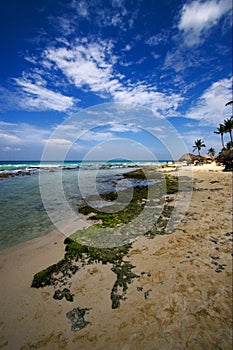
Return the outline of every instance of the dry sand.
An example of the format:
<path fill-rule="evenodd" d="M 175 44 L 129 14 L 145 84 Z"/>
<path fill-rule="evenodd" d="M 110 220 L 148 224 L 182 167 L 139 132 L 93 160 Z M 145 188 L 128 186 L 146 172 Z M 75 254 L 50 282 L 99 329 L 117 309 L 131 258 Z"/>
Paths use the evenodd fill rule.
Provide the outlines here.
<path fill-rule="evenodd" d="M 216 349 L 232 349 L 232 189 L 232 173 L 223 173 L 221 168 L 212 166 L 194 167 L 193 174 L 195 181 L 193 195 L 187 214 L 174 232 L 165 236 L 156 236 L 153 240 L 141 237 L 134 243 L 127 260 L 136 266 L 133 271 L 141 277 L 134 279 L 127 292 L 127 299 L 121 302 L 120 308 L 112 310 L 110 295 L 116 276 L 111 270 L 111 265 L 92 264 L 85 267 L 77 272 L 72 279 L 72 291 L 75 295 L 73 302 L 53 300 L 54 287 L 35 289 L 30 287 L 34 274 L 64 257 L 63 236 L 57 232 L 4 251 L 0 256 L 0 272 L 1 276 L 0 297 L 0 349 L 47 349 L 51 350 L 61 349 L 98 350 L 112 349 L 131 350 Z M 76 307 L 92 308 L 84 318 L 91 323 L 78 332 L 71 331 L 71 324 L 65 314 Z"/>

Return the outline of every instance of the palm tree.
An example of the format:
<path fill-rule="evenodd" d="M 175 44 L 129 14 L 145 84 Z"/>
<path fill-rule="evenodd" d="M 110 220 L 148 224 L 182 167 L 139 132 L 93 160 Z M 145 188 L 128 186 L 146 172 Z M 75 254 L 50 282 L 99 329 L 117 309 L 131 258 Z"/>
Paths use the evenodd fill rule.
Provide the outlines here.
<path fill-rule="evenodd" d="M 206 146 L 202 140 L 201 139 L 197 139 L 195 142 L 195 145 L 193 147 L 193 151 L 198 150 L 198 153 L 200 157 L 200 151 L 202 147 L 206 147 Z"/>
<path fill-rule="evenodd" d="M 233 142 L 232 138 L 233 122 L 233 117 L 229 118 L 224 120 L 224 124 L 225 132 L 229 132 L 230 136 L 231 143 L 232 142 Z"/>
<path fill-rule="evenodd" d="M 225 104 L 225 106 L 227 106 L 233 104 L 233 100 L 230 101 Z"/>
<path fill-rule="evenodd" d="M 208 150 L 208 154 L 212 156 L 213 158 L 215 154 L 215 149 L 212 147 Z"/>
<path fill-rule="evenodd" d="M 218 130 L 213 132 L 216 134 L 220 134 L 221 136 L 222 149 L 223 147 L 224 149 L 224 144 L 223 135 L 225 132 L 225 126 L 223 124 L 219 124 L 219 128 L 216 129 Z"/>

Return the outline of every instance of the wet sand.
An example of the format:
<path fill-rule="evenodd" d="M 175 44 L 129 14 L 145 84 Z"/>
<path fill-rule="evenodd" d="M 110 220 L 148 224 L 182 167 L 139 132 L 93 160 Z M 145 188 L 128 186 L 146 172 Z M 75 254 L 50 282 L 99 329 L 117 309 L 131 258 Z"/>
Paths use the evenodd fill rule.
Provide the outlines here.
<path fill-rule="evenodd" d="M 64 236 L 55 231 L 49 235 L 1 252 L 0 257 L 0 274 L 1 278 L 0 293 L 0 349 L 80 349 L 84 350 L 109 349 L 133 350 L 214 349 L 232 349 L 232 173 L 224 173 L 220 167 L 202 166 L 193 168 L 194 188 L 188 212 L 173 233 L 169 235 L 157 236 L 152 240 L 142 236 L 134 243 L 126 260 L 131 262 L 135 267 L 132 271 L 140 277 L 135 278 L 129 286 L 126 296 L 118 309 L 112 309 L 110 295 L 116 276 L 111 270 L 111 265 L 93 264 L 80 269 L 71 279 L 72 283 L 71 291 L 74 295 L 74 302 L 53 299 L 54 286 L 35 289 L 30 287 L 34 274 L 63 258 L 64 254 Z M 79 331 L 71 331 L 71 324 L 65 313 L 77 307 L 90 309 L 84 318 L 91 323 Z"/>

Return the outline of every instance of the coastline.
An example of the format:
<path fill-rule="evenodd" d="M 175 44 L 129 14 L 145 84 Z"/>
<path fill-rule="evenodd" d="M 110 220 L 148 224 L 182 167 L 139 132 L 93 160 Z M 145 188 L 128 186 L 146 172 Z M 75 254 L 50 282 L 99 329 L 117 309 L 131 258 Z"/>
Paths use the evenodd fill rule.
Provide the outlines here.
<path fill-rule="evenodd" d="M 192 168 L 195 184 L 192 198 L 187 214 L 172 234 L 149 239 L 143 236 L 134 242 L 127 259 L 135 266 L 133 272 L 140 276 L 132 282 L 127 293 L 127 299 L 122 302 L 120 309 L 112 310 L 109 296 L 114 280 L 114 275 L 108 265 L 95 264 L 81 268 L 73 278 L 73 287 L 76 297 L 73 303 L 52 299 L 54 287 L 35 289 L 30 287 L 34 274 L 63 258 L 64 254 L 64 236 L 55 231 L 47 235 L 5 250 L 0 252 L 1 296 L 1 311 L 0 327 L 2 335 L 0 339 L 0 348 L 7 349 L 15 348 L 24 350 L 32 348 L 43 349 L 123 349 L 174 349 L 190 349 L 213 348 L 230 349 L 232 344 L 231 322 L 232 318 L 231 307 L 232 263 L 231 257 L 232 241 L 232 224 L 231 220 L 232 206 L 232 173 L 221 172 L 222 167 L 201 166 Z M 90 324 L 79 332 L 71 332 L 71 325 L 65 314 L 77 306 L 91 309 L 86 317 Z M 175 175 L 177 171 L 169 170 Z"/>

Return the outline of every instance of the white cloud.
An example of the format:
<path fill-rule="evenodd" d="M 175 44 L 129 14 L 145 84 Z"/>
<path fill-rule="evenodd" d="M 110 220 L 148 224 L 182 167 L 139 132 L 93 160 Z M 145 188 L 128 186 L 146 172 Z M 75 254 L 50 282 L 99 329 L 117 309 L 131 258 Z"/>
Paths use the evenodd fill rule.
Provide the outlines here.
<path fill-rule="evenodd" d="M 150 46 L 156 46 L 160 44 L 161 43 L 165 43 L 167 41 L 168 37 L 168 33 L 166 32 L 163 32 L 159 33 L 150 37 L 150 38 L 145 41 L 145 43 L 149 45 Z"/>
<path fill-rule="evenodd" d="M 231 10 L 232 6 L 231 0 L 208 0 L 204 2 L 197 0 L 190 3 L 184 4 L 181 12 L 181 16 L 180 21 L 178 25 L 179 30 L 183 32 L 185 44 L 190 47 L 200 44 L 208 33 L 208 30 L 212 27 L 217 24 L 221 17 Z"/>
<path fill-rule="evenodd" d="M 215 126 L 224 121 L 222 120 L 226 117 L 226 113 L 229 112 L 225 106 L 226 102 L 232 99 L 232 91 L 231 93 L 232 82 L 231 78 L 227 79 L 223 79 L 213 83 L 210 87 L 206 89 L 199 99 L 197 105 L 190 110 L 186 115 L 186 117 L 202 121 L 203 124 L 207 124 Z"/>
<path fill-rule="evenodd" d="M 47 141 L 51 144 L 56 145 L 72 145 L 72 142 L 71 141 L 64 138 L 52 138 Z"/>
<path fill-rule="evenodd" d="M 160 58 L 160 55 L 154 52 L 151 53 L 154 59 L 156 59 Z"/>
<path fill-rule="evenodd" d="M 132 45 L 127 44 L 124 49 L 124 51 L 130 51 L 132 49 Z"/>
<path fill-rule="evenodd" d="M 73 8 L 75 8 L 77 12 L 80 17 L 87 18 L 89 17 L 89 13 L 88 9 L 87 2 L 81 1 L 73 1 L 72 4 Z"/>
<path fill-rule="evenodd" d="M 58 23 L 60 31 L 63 35 L 67 36 L 71 34 L 75 31 L 75 23 L 69 18 L 67 18 L 63 16 L 64 17 L 57 18 L 53 21 L 56 22 L 56 26 Z"/>
<path fill-rule="evenodd" d="M 2 150 L 4 152 L 17 152 L 21 151 L 21 148 L 17 147 L 13 147 L 5 146 L 7 147 L 3 147 Z"/>
<path fill-rule="evenodd" d="M 49 137 L 51 131 L 46 129 L 44 129 L 25 123 L 8 123 L 1 121 L 0 122 L 0 144 L 3 144 L 7 146 L 21 146 L 36 143 L 44 144 L 45 140 Z"/>
<path fill-rule="evenodd" d="M 111 132 L 100 132 L 92 131 L 88 131 L 82 135 L 79 140 L 82 141 L 92 141 L 101 142 L 109 140 L 112 140 L 114 136 L 113 135 Z"/>
<path fill-rule="evenodd" d="M 110 128 L 108 129 L 112 132 L 122 133 L 123 132 L 130 132 L 137 133 L 141 130 L 138 128 L 134 126 L 136 125 L 130 124 L 124 124 L 116 123 L 112 122 Z"/>
<path fill-rule="evenodd" d="M 22 159 L 40 159 L 46 140 L 49 138 L 51 131 L 46 129 L 44 129 L 25 123 L 8 123 L 0 121 L 0 153 L 3 159 Z"/>
<path fill-rule="evenodd" d="M 72 83 L 78 88 L 89 90 L 97 94 L 103 98 L 108 98 L 112 97 L 114 101 L 119 102 L 144 105 L 163 111 L 176 110 L 179 104 L 183 99 L 179 94 L 168 94 L 157 91 L 156 87 L 153 87 L 145 82 L 139 82 L 135 85 L 128 81 L 125 85 L 123 81 L 124 76 L 115 71 L 115 64 L 118 58 L 112 54 L 112 44 L 103 40 L 101 43 L 80 43 L 73 47 L 51 48 L 46 51 L 45 55 L 46 59 L 53 63 L 55 69 L 59 68 L 66 77 Z"/>
<path fill-rule="evenodd" d="M 91 91 L 99 93 L 111 89 L 113 84 L 118 82 L 114 79 L 113 70 L 113 65 L 115 60 L 114 55 L 110 57 L 111 49 L 111 44 L 103 41 L 101 44 L 97 43 L 88 43 L 90 44 L 81 43 L 71 48 L 64 47 L 62 48 L 50 48 L 45 52 L 46 59 L 54 63 L 55 67 L 59 68 L 69 81 L 79 88 L 83 88 L 88 87 Z"/>
<path fill-rule="evenodd" d="M 2 132 L 0 132 L 1 143 L 2 141 L 10 144 L 21 143 L 21 139 L 18 137 L 14 135 Z"/>
<path fill-rule="evenodd" d="M 183 101 L 183 97 L 178 94 L 173 93 L 169 94 L 163 93 L 156 90 L 156 87 L 152 87 L 142 83 L 138 83 L 137 85 L 130 87 L 126 87 L 115 91 L 114 97 L 115 101 L 125 103 L 133 104 L 144 105 L 148 107 L 152 107 L 153 109 L 167 114 L 173 113 L 178 107 L 179 103 Z"/>
<path fill-rule="evenodd" d="M 198 126 L 194 129 L 190 131 L 185 131 L 187 132 L 183 133 L 182 137 L 189 151 L 189 152 L 193 153 L 193 147 L 196 139 L 201 139 L 205 142 L 206 147 L 202 149 L 201 154 L 206 154 L 211 147 L 215 148 L 216 154 L 216 156 L 221 149 L 221 141 L 219 135 L 214 134 L 214 127 L 211 131 L 209 127 L 202 127 L 201 124 L 198 128 Z"/>
<path fill-rule="evenodd" d="M 64 96 L 59 92 L 55 92 L 43 86 L 40 80 L 35 83 L 30 80 L 23 77 L 24 78 L 15 79 L 17 85 L 21 87 L 23 92 L 22 97 L 19 101 L 20 106 L 24 109 L 29 110 L 41 110 L 39 111 L 48 110 L 54 110 L 62 112 L 67 110 L 74 106 L 73 97 Z"/>

